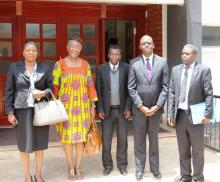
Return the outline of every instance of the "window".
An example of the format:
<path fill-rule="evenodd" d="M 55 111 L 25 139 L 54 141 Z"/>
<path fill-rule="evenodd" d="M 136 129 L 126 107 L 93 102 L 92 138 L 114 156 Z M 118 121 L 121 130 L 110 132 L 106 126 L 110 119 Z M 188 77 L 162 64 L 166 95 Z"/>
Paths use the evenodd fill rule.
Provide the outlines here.
<path fill-rule="evenodd" d="M 12 49 L 12 23 L 0 23 L 0 57 L 12 57 L 13 54 Z"/>
<path fill-rule="evenodd" d="M 202 31 L 203 29 L 202 36 L 202 45 L 205 46 L 220 46 L 220 27 L 207 26 L 203 26 Z"/>

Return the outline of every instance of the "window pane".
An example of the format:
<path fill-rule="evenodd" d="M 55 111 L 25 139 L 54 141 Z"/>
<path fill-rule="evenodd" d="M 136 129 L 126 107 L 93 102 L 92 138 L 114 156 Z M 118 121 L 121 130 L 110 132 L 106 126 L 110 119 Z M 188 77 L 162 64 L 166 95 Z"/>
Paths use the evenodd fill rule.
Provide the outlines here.
<path fill-rule="evenodd" d="M 90 67 L 92 74 L 96 73 L 96 61 L 94 60 L 88 60 L 88 62 L 90 65 Z"/>
<path fill-rule="evenodd" d="M 10 23 L 0 23 L 0 38 L 12 38 L 12 24 Z"/>
<path fill-rule="evenodd" d="M 0 56 L 5 57 L 11 57 L 12 55 L 12 42 L 0 42 Z"/>
<path fill-rule="evenodd" d="M 68 38 L 73 37 L 75 36 L 80 37 L 80 25 L 78 24 L 68 24 L 67 27 L 67 32 Z"/>
<path fill-rule="evenodd" d="M 54 64 L 56 60 L 45 60 L 43 61 L 44 63 L 49 65 L 49 70 L 52 72 Z"/>
<path fill-rule="evenodd" d="M 29 38 L 40 38 L 40 29 L 39 26 L 40 28 L 39 24 L 33 24 L 27 23 L 26 26 L 26 37 Z"/>
<path fill-rule="evenodd" d="M 205 26 L 203 27 L 202 38 L 202 45 L 205 46 L 220 46 L 220 27 L 211 27 Z"/>
<path fill-rule="evenodd" d="M 54 56 L 52 57 L 56 56 L 56 42 L 44 42 L 43 47 L 44 56 Z"/>
<path fill-rule="evenodd" d="M 86 38 L 95 38 L 95 25 L 93 24 L 86 24 L 88 25 L 83 25 L 83 37 Z"/>
<path fill-rule="evenodd" d="M 0 61 L 0 73 L 3 74 L 7 74 L 10 63 L 12 63 L 12 61 L 7 61 L 9 60 L 5 61 Z"/>
<path fill-rule="evenodd" d="M 35 42 L 35 43 L 37 47 L 38 56 L 41 55 L 40 48 L 40 42 Z"/>
<path fill-rule="evenodd" d="M 94 42 L 86 42 L 83 49 L 83 55 L 86 56 L 95 56 L 96 54 L 96 43 Z"/>
<path fill-rule="evenodd" d="M 43 38 L 56 38 L 56 25 L 54 24 L 43 24 Z"/>

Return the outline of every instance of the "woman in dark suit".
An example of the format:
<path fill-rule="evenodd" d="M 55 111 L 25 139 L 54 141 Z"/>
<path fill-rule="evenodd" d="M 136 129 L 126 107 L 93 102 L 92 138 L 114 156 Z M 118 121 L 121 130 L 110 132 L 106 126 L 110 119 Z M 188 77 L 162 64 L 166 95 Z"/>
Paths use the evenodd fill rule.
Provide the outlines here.
<path fill-rule="evenodd" d="M 50 95 L 50 91 L 52 91 L 52 77 L 49 70 L 48 66 L 37 61 L 37 48 L 34 42 L 29 41 L 24 44 L 23 54 L 24 60 L 17 62 L 11 64 L 8 72 L 6 86 L 6 112 L 8 115 L 8 120 L 11 124 L 15 126 L 18 149 L 19 150 L 23 166 L 25 178 L 25 182 L 29 182 L 33 181 L 33 180 L 30 174 L 29 163 L 29 159 L 30 153 L 35 152 L 36 168 L 36 172 L 34 177 L 36 182 L 44 182 L 41 172 L 43 161 L 43 150 L 48 149 L 48 142 L 49 126 L 33 126 L 34 106 L 34 102 L 41 100 Z"/>

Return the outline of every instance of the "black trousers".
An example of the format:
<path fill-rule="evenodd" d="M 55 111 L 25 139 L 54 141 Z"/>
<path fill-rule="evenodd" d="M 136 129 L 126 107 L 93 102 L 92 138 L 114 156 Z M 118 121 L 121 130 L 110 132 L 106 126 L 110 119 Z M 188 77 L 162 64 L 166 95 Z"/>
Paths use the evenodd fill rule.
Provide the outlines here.
<path fill-rule="evenodd" d="M 149 158 L 150 170 L 151 172 L 155 172 L 159 171 L 159 149 L 158 136 L 160 124 L 160 114 L 148 117 L 141 113 L 138 113 L 133 115 L 133 123 L 134 143 L 134 150 L 135 158 L 136 172 L 144 172 L 145 168 L 146 160 L 146 152 L 147 148 L 146 141 L 146 137 L 148 134 L 149 142 Z"/>
<path fill-rule="evenodd" d="M 176 123 L 176 129 L 178 145 L 180 160 L 180 172 L 181 176 L 187 179 L 191 179 L 192 177 L 191 161 L 192 161 L 193 167 L 193 179 L 203 181 L 204 179 L 203 173 L 204 165 L 204 124 L 194 125 L 189 122 L 188 115 L 189 114 L 184 111 L 179 109 L 177 114 Z"/>
<path fill-rule="evenodd" d="M 112 138 L 114 129 L 114 125 L 116 122 L 117 128 L 117 149 L 116 153 L 117 167 L 119 169 L 126 169 L 128 164 L 127 159 L 127 138 L 128 120 L 125 119 L 120 113 L 120 109 L 114 108 L 116 109 L 111 109 L 110 112 L 109 117 L 106 119 L 102 120 L 101 124 L 102 128 L 102 136 L 103 142 L 102 153 L 102 157 L 103 167 L 106 169 L 112 169 L 113 167 L 113 162 L 111 152 Z"/>

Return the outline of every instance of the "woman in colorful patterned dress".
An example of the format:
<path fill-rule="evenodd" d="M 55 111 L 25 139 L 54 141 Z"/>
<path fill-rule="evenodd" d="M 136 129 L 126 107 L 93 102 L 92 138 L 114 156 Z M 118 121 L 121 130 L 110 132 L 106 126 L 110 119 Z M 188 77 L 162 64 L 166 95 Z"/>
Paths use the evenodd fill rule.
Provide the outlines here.
<path fill-rule="evenodd" d="M 80 171 L 80 165 L 83 154 L 84 149 L 84 145 L 89 128 L 91 123 L 94 118 L 95 114 L 95 101 L 97 101 L 97 96 L 91 74 L 90 66 L 86 61 L 79 57 L 79 55 L 83 47 L 83 41 L 79 38 L 73 38 L 68 41 L 67 45 L 67 49 L 68 55 L 67 57 L 56 62 L 54 66 L 53 73 L 54 94 L 61 100 L 65 107 L 68 113 L 69 119 L 68 121 L 57 124 L 56 128 L 57 132 L 57 138 L 62 141 L 64 145 L 64 149 L 68 167 L 68 178 L 74 180 L 75 178 L 79 179 L 83 179 L 83 175 Z M 73 164 L 73 144 L 76 148 L 76 165 Z"/>

